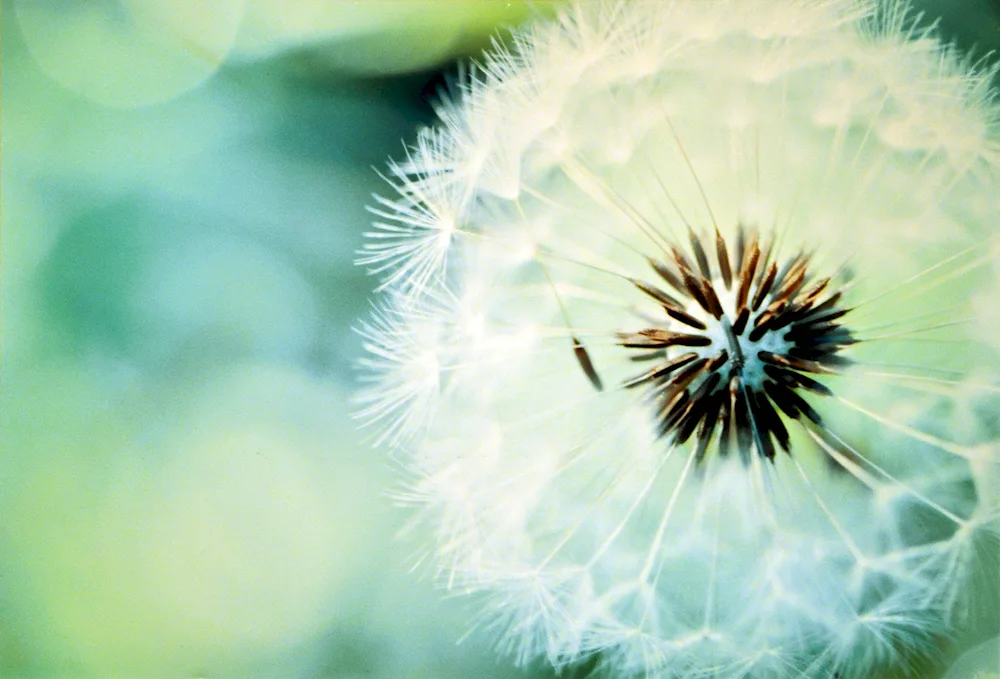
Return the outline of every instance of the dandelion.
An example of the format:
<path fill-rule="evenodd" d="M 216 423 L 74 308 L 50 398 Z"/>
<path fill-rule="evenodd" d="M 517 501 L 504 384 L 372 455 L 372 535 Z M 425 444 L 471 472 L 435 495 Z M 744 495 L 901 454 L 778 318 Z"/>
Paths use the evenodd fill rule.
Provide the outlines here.
<path fill-rule="evenodd" d="M 969 63 L 912 22 L 900 4 L 852 0 L 672 0 L 668 2 L 576 2 L 551 22 L 528 26 L 486 59 L 441 106 L 442 127 L 425 134 L 391 175 L 395 198 L 379 200 L 380 232 L 365 256 L 385 284 L 373 321 L 362 329 L 371 353 L 363 417 L 374 421 L 410 475 L 403 496 L 436 531 L 430 554 L 443 587 L 475 596 L 501 650 L 522 664 L 542 657 L 558 668 L 588 659 L 622 677 L 867 677 L 883 668 L 906 668 L 946 643 L 993 585 L 981 585 L 996 554 L 1000 476 L 1000 331 L 993 310 L 1000 272 L 1000 146 L 990 70 Z"/>

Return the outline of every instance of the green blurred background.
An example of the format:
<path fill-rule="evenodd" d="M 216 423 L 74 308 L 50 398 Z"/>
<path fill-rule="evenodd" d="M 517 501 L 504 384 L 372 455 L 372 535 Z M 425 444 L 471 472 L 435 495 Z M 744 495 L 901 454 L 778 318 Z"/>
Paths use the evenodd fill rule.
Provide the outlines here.
<path fill-rule="evenodd" d="M 518 671 L 493 656 L 489 633 L 467 634 L 478 616 L 469 605 L 433 591 L 426 565 L 416 564 L 422 538 L 395 539 L 406 518 L 384 496 L 399 479 L 385 455 L 371 449 L 348 415 L 359 340 L 350 328 L 366 311 L 373 281 L 351 262 L 372 217 L 364 210 L 372 192 L 386 190 L 374 171 L 432 118 L 431 101 L 460 58 L 478 54 L 500 28 L 551 11 L 551 3 L 489 0 L 11 0 L 2 3 L 2 280 L 0 284 L 0 677 L 232 677 L 428 679 L 547 676 L 546 670 Z M 981 54 L 1000 47 L 1000 11 L 991 0 L 925 0 L 928 17 L 945 13 L 944 34 Z M 994 648 L 982 647 L 974 666 L 989 666 Z"/>

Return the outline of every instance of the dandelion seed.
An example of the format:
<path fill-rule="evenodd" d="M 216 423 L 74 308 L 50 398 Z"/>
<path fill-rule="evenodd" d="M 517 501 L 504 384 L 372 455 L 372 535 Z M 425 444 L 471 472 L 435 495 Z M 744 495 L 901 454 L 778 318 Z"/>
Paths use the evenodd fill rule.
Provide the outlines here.
<path fill-rule="evenodd" d="M 433 550 L 442 586 L 481 598 L 484 626 L 495 632 L 499 648 L 521 664 L 542 657 L 558 668 L 590 659 L 620 677 L 867 677 L 880 668 L 910 666 L 955 635 L 982 592 L 983 574 L 1000 545 L 1000 337 L 988 301 L 996 297 L 1000 272 L 1000 112 L 989 89 L 990 72 L 974 69 L 928 32 L 915 29 L 900 4 L 845 0 L 673 0 L 669 2 L 576 2 L 555 21 L 528 26 L 463 81 L 461 96 L 441 103 L 442 122 L 393 173 L 398 199 L 379 200 L 380 230 L 366 257 L 386 281 L 373 321 L 363 327 L 372 386 L 361 395 L 365 413 L 410 470 L 405 496 L 437 531 Z"/>

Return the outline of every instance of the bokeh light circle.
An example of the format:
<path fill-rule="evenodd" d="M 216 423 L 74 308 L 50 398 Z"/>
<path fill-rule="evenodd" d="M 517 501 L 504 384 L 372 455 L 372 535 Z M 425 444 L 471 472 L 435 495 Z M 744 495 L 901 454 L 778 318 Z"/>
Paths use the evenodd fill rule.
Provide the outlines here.
<path fill-rule="evenodd" d="M 93 101 L 116 108 L 133 108 L 168 100 L 193 88 L 215 73 L 231 49 L 243 16 L 244 0 L 205 0 L 195 3 L 172 0 L 15 0 L 15 15 L 31 55 L 45 73 L 67 88 Z"/>

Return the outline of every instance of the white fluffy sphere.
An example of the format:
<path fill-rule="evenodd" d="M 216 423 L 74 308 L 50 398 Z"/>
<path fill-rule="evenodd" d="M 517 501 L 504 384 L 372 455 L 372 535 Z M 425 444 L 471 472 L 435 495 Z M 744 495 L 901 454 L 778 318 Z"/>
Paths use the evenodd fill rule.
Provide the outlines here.
<path fill-rule="evenodd" d="M 361 395 L 363 410 L 411 471 L 406 494 L 436 528 L 435 560 L 444 586 L 480 595 L 503 648 L 523 663 L 541 655 L 560 666 L 594 655 L 617 676 L 698 677 L 869 677 L 876 668 L 905 665 L 956 630 L 985 557 L 996 552 L 1000 342 L 987 303 L 997 294 L 1000 157 L 990 80 L 910 22 L 900 5 L 849 0 L 677 0 L 669 2 L 582 2 L 516 35 L 511 51 L 498 50 L 440 108 L 442 126 L 422 133 L 404 161 L 390 166 L 395 193 L 372 209 L 380 217 L 361 260 L 384 278 L 381 303 L 363 332 L 371 387 Z"/>

